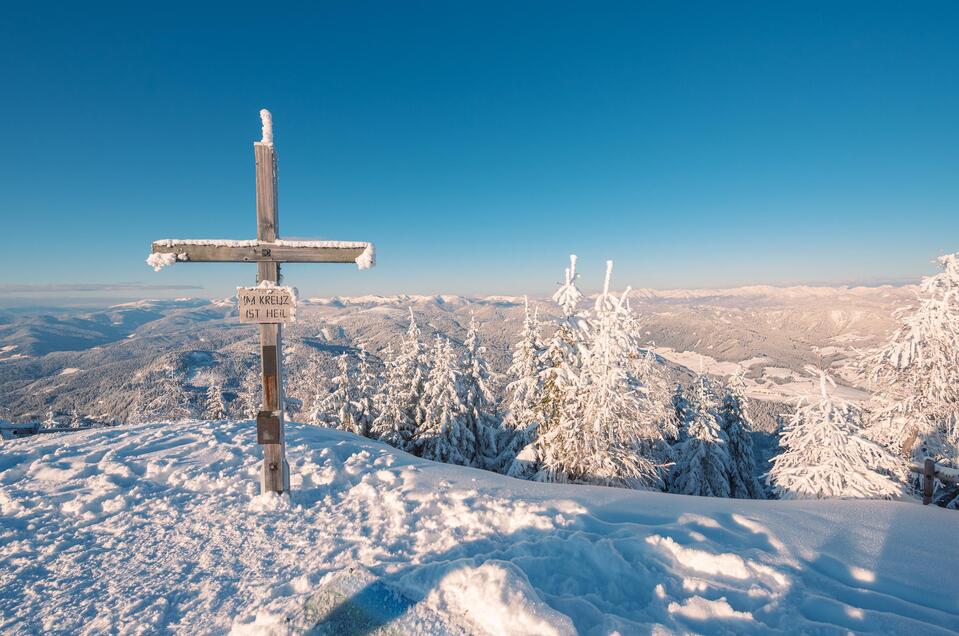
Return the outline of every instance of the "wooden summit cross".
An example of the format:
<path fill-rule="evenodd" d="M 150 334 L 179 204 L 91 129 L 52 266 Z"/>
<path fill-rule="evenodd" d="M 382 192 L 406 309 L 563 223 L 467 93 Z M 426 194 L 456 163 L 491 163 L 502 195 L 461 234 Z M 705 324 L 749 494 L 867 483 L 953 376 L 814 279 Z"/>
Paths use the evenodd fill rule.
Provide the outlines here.
<path fill-rule="evenodd" d="M 261 480 L 261 492 L 289 492 L 289 468 L 286 458 L 283 425 L 284 399 L 282 377 L 282 323 L 291 321 L 294 313 L 272 305 L 295 305 L 295 297 L 290 290 L 276 287 L 280 280 L 280 263 L 291 262 L 324 263 L 356 263 L 362 270 L 374 265 L 374 250 L 372 244 L 364 242 L 322 241 L 282 241 L 278 237 L 276 154 L 273 143 L 271 114 L 264 108 L 260 113 L 262 124 L 262 140 L 255 143 L 257 240 L 250 241 L 212 240 L 163 240 L 153 242 L 151 255 L 146 261 L 158 271 L 164 266 L 179 262 L 256 262 L 258 267 L 258 288 L 238 288 L 238 301 L 242 321 L 259 323 L 263 395 L 263 402 L 257 417 L 257 439 L 265 451 Z M 257 309 L 245 310 L 245 303 L 256 305 Z"/>

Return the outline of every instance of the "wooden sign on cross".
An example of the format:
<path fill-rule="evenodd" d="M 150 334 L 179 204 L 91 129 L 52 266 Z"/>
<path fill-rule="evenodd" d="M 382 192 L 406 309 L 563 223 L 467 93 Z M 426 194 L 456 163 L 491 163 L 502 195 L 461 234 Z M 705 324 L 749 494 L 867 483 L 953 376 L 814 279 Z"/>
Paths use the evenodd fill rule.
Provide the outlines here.
<path fill-rule="evenodd" d="M 271 114 L 264 108 L 260 113 L 262 121 L 262 140 L 255 143 L 257 240 L 162 240 L 153 242 L 152 250 L 147 262 L 158 271 L 167 265 L 182 262 L 256 262 L 258 267 L 258 288 L 275 288 L 280 280 L 280 263 L 291 262 L 318 263 L 356 263 L 361 270 L 374 266 L 374 247 L 367 242 L 281 240 L 278 236 L 276 152 L 274 147 Z M 257 418 L 257 437 L 265 452 L 261 480 L 261 492 L 289 492 L 289 468 L 285 454 L 285 440 L 283 428 L 284 400 L 282 378 L 282 325 L 288 315 L 281 312 L 264 311 L 265 320 L 255 317 L 243 321 L 259 323 L 263 393 L 263 402 Z M 282 296 L 282 292 L 270 295 Z"/>

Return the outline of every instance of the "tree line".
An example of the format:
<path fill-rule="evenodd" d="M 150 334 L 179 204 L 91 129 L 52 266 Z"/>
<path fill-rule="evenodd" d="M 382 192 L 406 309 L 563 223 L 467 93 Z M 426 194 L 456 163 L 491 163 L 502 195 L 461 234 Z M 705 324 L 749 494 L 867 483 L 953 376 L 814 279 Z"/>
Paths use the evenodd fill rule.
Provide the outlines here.
<path fill-rule="evenodd" d="M 430 346 L 423 344 L 414 317 L 398 349 L 386 348 L 384 375 L 373 374 L 362 353 L 358 373 L 351 373 L 344 356 L 333 389 L 316 412 L 314 422 L 344 427 L 429 459 L 474 466 L 536 481 L 593 484 L 707 496 L 746 498 L 892 498 L 917 492 L 919 481 L 908 472 L 909 463 L 929 457 L 948 466 L 959 464 L 959 254 L 939 257 L 940 273 L 923 279 L 916 304 L 896 312 L 901 324 L 884 345 L 859 357 L 855 378 L 872 390 L 872 399 L 859 407 L 846 400 L 827 369 L 806 368 L 818 386 L 818 393 L 798 399 L 792 413 L 781 422 L 778 453 L 771 459 L 769 469 L 757 480 L 745 379 L 741 372 L 719 380 L 700 372 L 690 387 L 678 385 L 671 391 L 657 356 L 641 345 L 639 317 L 629 308 L 629 288 L 619 294 L 610 290 L 612 263 L 608 263 L 603 289 L 591 307 L 584 307 L 574 255 L 553 298 L 561 310 L 559 321 L 541 321 L 528 304 L 506 377 L 502 405 L 493 396 L 491 374 L 472 322 L 462 355 L 456 354 L 449 340 L 438 336 Z M 935 498 L 938 504 L 954 508 L 959 504 L 957 487 L 937 482 Z"/>
<path fill-rule="evenodd" d="M 872 400 L 858 407 L 845 399 L 827 369 L 806 368 L 820 387 L 816 395 L 801 398 L 780 426 L 779 450 L 766 473 L 757 480 L 745 379 L 741 372 L 719 380 L 700 371 L 691 386 L 670 385 L 661 362 L 641 341 L 640 318 L 629 306 L 629 288 L 618 294 L 610 289 L 612 265 L 609 261 L 601 294 L 589 306 L 578 287 L 575 255 L 552 299 L 561 310 L 559 319 L 543 320 L 526 304 L 524 318 L 505 377 L 491 371 L 473 318 L 461 346 L 440 335 L 425 341 L 412 312 L 406 334 L 376 357 L 366 352 L 339 355 L 331 383 L 321 382 L 318 364 L 308 369 L 313 393 L 302 412 L 311 423 L 349 430 L 431 460 L 476 467 L 535 481 L 602 485 L 718 497 L 759 498 L 897 497 L 919 488 L 907 465 L 928 458 L 953 467 L 959 463 L 959 254 L 940 256 L 941 272 L 922 280 L 916 304 L 897 313 L 901 325 L 881 348 L 860 355 L 855 378 L 872 390 Z M 171 367 L 162 367 L 144 379 L 131 407 L 135 421 L 191 417 L 198 414 Z M 249 418 L 255 416 L 259 400 L 259 377 L 253 372 L 243 378 L 231 404 Z M 216 385 L 207 387 L 201 415 L 209 420 L 228 417 L 223 394 Z M 937 482 L 935 498 L 938 504 L 955 508 L 959 502 L 957 487 Z"/>
<path fill-rule="evenodd" d="M 552 298 L 563 311 L 558 321 L 544 321 L 526 304 L 523 323 L 505 379 L 502 404 L 491 386 L 497 379 L 485 357 L 474 319 L 470 324 L 461 352 L 442 335 L 425 344 L 412 311 L 407 332 L 395 348 L 389 344 L 383 355 L 383 370 L 377 371 L 362 350 L 355 361 L 348 354 L 339 355 L 332 387 L 314 397 L 308 421 L 378 439 L 424 458 L 481 468 L 536 481 L 603 485 L 724 497 L 763 498 L 764 487 L 757 481 L 742 376 L 720 384 L 700 373 L 692 396 L 680 386 L 673 391 L 655 354 L 640 345 L 640 323 L 629 305 L 629 289 L 618 295 L 610 289 L 612 262 L 608 263 L 603 290 L 591 307 L 582 307 L 584 298 L 577 286 L 576 257 L 572 257 L 563 282 Z"/>

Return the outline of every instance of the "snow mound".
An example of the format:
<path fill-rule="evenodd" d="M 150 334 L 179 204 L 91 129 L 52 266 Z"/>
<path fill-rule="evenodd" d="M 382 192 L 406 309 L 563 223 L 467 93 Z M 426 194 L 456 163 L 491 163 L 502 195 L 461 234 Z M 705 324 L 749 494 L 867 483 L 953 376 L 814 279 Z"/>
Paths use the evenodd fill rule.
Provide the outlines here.
<path fill-rule="evenodd" d="M 178 259 L 178 255 L 171 253 L 151 253 L 147 258 L 145 262 L 157 272 L 161 271 L 163 268 L 174 264 Z"/>
<path fill-rule="evenodd" d="M 538 484 L 418 459 L 379 443 L 337 431 L 292 423 L 287 430 L 293 497 L 258 494 L 259 451 L 252 422 L 191 422 L 99 429 L 4 442 L 0 456 L 0 633 L 289 633 L 292 626 L 304 632 L 322 620 L 315 633 L 430 634 L 844 633 L 849 632 L 944 634 L 959 632 L 959 553 L 953 549 L 956 512 L 896 501 L 751 501 L 711 499 L 593 487 Z"/>

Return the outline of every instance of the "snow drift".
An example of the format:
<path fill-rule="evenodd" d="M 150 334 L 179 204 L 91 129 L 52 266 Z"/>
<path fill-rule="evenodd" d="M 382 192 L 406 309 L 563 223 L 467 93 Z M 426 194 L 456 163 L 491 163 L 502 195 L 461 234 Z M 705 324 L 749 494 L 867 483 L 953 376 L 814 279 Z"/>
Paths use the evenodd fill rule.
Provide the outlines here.
<path fill-rule="evenodd" d="M 831 633 L 860 632 L 946 634 L 959 630 L 959 554 L 953 548 L 956 512 L 901 502 L 861 501 L 749 501 L 679 496 L 597 487 L 540 484 L 418 459 L 384 445 L 343 432 L 296 424 L 287 429 L 293 498 L 257 495 L 259 455 L 251 422 L 200 422 L 147 424 L 4 442 L 0 456 L 0 629 L 3 633 L 68 632 L 286 633 L 308 629 L 317 603 L 366 598 L 383 604 L 379 627 L 398 633 L 544 634 L 731 633 Z"/>

